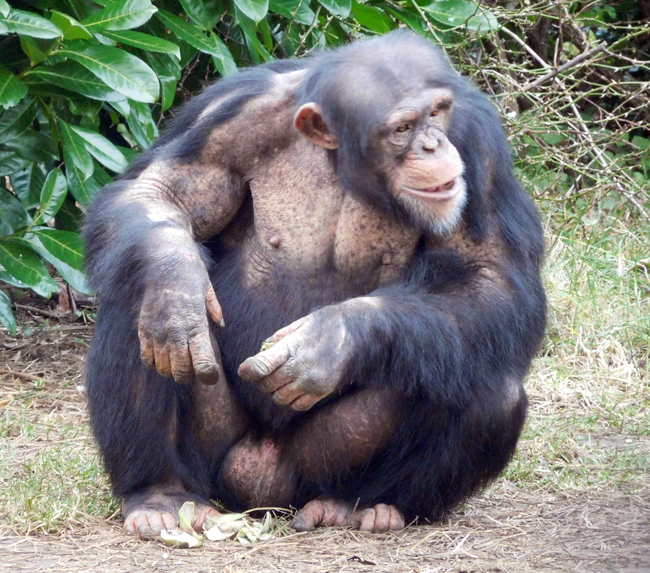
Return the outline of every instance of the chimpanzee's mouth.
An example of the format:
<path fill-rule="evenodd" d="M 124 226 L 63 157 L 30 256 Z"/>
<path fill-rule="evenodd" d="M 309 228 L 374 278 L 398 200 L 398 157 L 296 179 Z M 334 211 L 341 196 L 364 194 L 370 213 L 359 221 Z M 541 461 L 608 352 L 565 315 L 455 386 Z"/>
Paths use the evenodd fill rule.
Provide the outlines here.
<path fill-rule="evenodd" d="M 414 189 L 409 187 L 403 186 L 402 189 L 409 194 L 413 196 L 422 198 L 440 200 L 450 199 L 456 195 L 460 189 L 460 185 L 457 185 L 457 178 L 454 179 L 442 185 L 435 187 L 423 189 Z"/>

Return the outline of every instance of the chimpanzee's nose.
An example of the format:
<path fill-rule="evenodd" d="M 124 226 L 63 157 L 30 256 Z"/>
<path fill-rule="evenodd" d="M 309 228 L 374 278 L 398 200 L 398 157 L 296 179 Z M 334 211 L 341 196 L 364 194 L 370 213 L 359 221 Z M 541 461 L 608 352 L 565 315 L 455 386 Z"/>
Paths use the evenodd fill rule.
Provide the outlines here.
<path fill-rule="evenodd" d="M 422 140 L 422 146 L 425 151 L 434 152 L 439 148 L 441 144 L 440 133 L 437 129 L 429 128 L 424 134 Z"/>

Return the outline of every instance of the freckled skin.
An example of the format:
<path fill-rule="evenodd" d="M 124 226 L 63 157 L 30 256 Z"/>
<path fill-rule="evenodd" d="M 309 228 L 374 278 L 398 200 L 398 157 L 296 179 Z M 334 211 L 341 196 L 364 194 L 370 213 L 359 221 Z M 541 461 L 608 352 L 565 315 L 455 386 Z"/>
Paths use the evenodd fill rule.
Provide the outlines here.
<path fill-rule="evenodd" d="M 348 526 L 375 533 L 398 529 L 418 516 L 435 520 L 500 474 L 514 450 L 525 417 L 526 400 L 521 383 L 543 331 L 544 299 L 539 280 L 541 233 L 536 212 L 513 176 L 506 141 L 491 106 L 447 65 L 440 53 L 424 40 L 400 32 L 302 62 L 277 63 L 233 76 L 191 103 L 170 132 L 125 177 L 106 189 L 87 217 L 89 275 L 102 295 L 97 336 L 89 357 L 87 375 L 92 423 L 116 495 L 123 499 L 126 531 L 150 538 L 176 522 L 182 500 L 197 502 L 197 529 L 214 511 L 207 500 L 216 497 L 235 510 L 265 506 L 299 506 L 292 526 L 303 532 L 320 526 Z"/>

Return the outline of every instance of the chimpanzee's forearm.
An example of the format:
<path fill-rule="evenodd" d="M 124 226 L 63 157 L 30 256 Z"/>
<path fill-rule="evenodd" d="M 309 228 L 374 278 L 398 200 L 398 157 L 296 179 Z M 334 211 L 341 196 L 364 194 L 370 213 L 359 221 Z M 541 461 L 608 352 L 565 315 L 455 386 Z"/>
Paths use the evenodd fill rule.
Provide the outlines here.
<path fill-rule="evenodd" d="M 512 267 L 503 269 L 501 275 L 494 277 L 478 272 L 455 285 L 449 285 L 439 293 L 413 282 L 380 290 L 366 297 L 351 300 L 344 304 L 346 320 L 355 349 L 355 357 L 348 373 L 348 378 L 364 383 L 388 384 L 411 395 L 423 394 L 437 402 L 458 406 L 469 403 L 476 384 L 498 384 L 509 374 L 520 378 L 525 375 L 543 334 L 545 321 L 545 299 L 537 269 L 525 271 Z"/>

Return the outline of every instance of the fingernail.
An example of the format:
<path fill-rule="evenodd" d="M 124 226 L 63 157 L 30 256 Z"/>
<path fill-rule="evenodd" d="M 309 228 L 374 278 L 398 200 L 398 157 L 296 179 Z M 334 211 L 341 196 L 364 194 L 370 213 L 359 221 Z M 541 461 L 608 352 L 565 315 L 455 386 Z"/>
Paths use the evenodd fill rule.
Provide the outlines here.
<path fill-rule="evenodd" d="M 222 319 L 219 324 L 221 328 L 222 327 L 225 327 L 225 321 L 222 317 Z"/>

